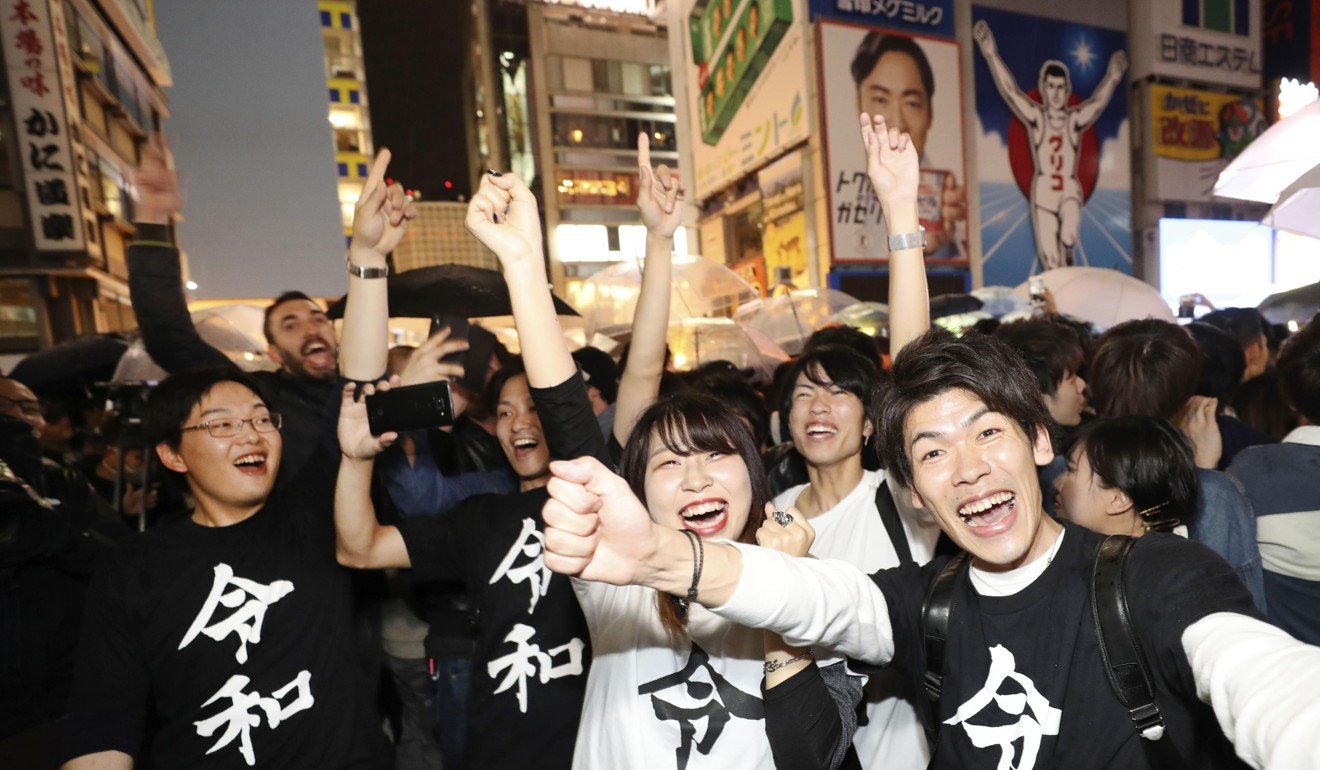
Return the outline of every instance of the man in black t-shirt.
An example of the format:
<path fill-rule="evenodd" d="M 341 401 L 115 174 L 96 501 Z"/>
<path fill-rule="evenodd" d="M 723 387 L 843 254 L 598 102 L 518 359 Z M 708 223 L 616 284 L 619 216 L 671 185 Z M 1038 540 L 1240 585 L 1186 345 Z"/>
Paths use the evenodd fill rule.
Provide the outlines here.
<path fill-rule="evenodd" d="M 367 767 L 370 693 L 363 692 L 355 657 L 349 575 L 335 563 L 331 492 L 319 476 L 334 458 L 317 456 L 297 478 L 274 485 L 283 455 L 279 413 L 271 413 L 251 378 L 230 368 L 176 374 L 158 387 L 149 401 L 148 429 L 164 467 L 184 475 L 198 506 L 191 515 L 168 521 L 111 551 L 89 588 L 66 731 L 66 767 L 131 767 L 135 760 L 158 767 L 241 768 L 254 766 Z"/>
<path fill-rule="evenodd" d="M 970 568 L 957 578 L 944 654 L 942 690 L 931 721 L 936 731 L 933 768 L 1150 768 L 1148 749 L 1108 682 L 1092 618 L 1088 585 L 1100 536 L 1045 516 L 1035 469 L 1053 458 L 1038 388 L 1021 362 L 999 341 L 973 333 L 959 339 L 935 329 L 907 346 L 895 358 L 891 385 L 883 396 L 879 433 L 888 471 L 969 557 Z M 756 539 L 769 547 L 706 543 L 699 573 L 688 541 L 654 524 L 623 481 L 589 459 L 553 466 L 552 499 L 545 509 L 547 564 L 554 571 L 617 584 L 641 584 L 676 595 L 692 594 L 726 620 L 779 633 L 790 645 L 821 645 L 871 664 L 892 664 L 922 687 L 927 665 L 921 610 L 932 575 L 948 561 L 940 558 L 924 569 L 908 565 L 867 576 L 843 562 L 790 558 L 772 548 L 801 550 L 812 536 L 809 524 L 792 512 L 783 524 L 769 517 Z M 1320 723 L 1312 701 L 1320 682 L 1320 651 L 1261 621 L 1232 567 L 1200 544 L 1153 532 L 1139 539 L 1128 556 L 1124 577 L 1132 622 L 1167 730 L 1161 741 L 1188 767 L 1230 767 L 1236 764 L 1225 735 L 1240 758 L 1257 767 L 1313 767 L 1320 759 L 1315 739 Z M 774 736 L 819 744 L 829 740 L 829 720 L 818 713 L 777 720 Z"/>

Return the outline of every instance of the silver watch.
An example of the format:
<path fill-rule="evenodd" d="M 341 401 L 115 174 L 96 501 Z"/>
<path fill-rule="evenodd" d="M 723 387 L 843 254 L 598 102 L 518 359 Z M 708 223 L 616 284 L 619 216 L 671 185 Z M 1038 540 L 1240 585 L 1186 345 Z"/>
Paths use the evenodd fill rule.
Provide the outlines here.
<path fill-rule="evenodd" d="M 361 266 L 352 262 L 351 258 L 346 260 L 347 270 L 350 275 L 364 279 L 372 279 L 385 278 L 389 275 L 389 270 L 388 266 L 373 267 Z"/>
<path fill-rule="evenodd" d="M 927 242 L 925 236 L 925 230 L 923 226 L 919 226 L 918 231 L 899 234 L 892 234 L 888 236 L 888 246 L 890 251 L 896 251 L 915 248 L 925 249 Z"/>

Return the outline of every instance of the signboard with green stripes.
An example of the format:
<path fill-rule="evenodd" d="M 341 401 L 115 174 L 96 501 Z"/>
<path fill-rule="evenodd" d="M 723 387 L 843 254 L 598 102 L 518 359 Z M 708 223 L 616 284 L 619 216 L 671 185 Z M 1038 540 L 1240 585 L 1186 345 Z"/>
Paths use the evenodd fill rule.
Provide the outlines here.
<path fill-rule="evenodd" d="M 791 0 L 715 0 L 704 9 L 693 13 L 689 19 L 693 59 L 699 71 L 698 115 L 702 140 L 708 145 L 716 146 L 794 20 Z"/>

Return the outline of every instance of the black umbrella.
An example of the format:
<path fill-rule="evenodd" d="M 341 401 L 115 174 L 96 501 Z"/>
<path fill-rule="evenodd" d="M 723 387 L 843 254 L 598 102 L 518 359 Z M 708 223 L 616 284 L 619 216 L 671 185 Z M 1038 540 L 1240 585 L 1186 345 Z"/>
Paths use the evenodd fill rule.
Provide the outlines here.
<path fill-rule="evenodd" d="M 960 293 L 936 295 L 930 299 L 930 317 L 934 319 L 978 311 L 984 309 L 984 304 L 982 300 L 970 294 Z"/>
<path fill-rule="evenodd" d="M 1320 283 L 1316 283 L 1268 296 L 1257 308 L 1270 323 L 1285 324 L 1292 320 L 1305 325 L 1320 309 Z"/>
<path fill-rule="evenodd" d="M 449 264 L 409 270 L 391 275 L 388 279 L 388 299 L 390 315 L 394 317 L 430 318 L 439 315 L 461 316 L 471 318 L 510 315 L 512 311 L 508 290 L 504 277 L 497 271 L 464 265 Z M 553 301 L 558 315 L 578 316 L 578 312 L 556 296 Z M 342 297 L 330 306 L 328 313 L 331 318 L 339 318 L 343 315 L 346 297 Z"/>
<path fill-rule="evenodd" d="M 29 355 L 20 361 L 9 375 L 42 395 L 66 394 L 72 392 L 86 392 L 92 383 L 109 381 L 119 360 L 128 348 L 129 342 L 124 336 L 117 334 L 99 334 L 84 336 Z"/>

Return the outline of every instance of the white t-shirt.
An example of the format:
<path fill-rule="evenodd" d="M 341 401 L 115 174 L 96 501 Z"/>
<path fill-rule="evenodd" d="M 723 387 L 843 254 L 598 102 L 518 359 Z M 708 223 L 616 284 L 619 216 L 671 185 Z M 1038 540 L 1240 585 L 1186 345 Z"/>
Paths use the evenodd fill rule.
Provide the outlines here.
<path fill-rule="evenodd" d="M 684 767 L 690 770 L 743 768 L 775 770 L 766 733 L 761 689 L 764 659 L 763 632 L 732 624 L 694 603 L 689 610 L 688 638 L 672 642 L 659 622 L 655 590 L 639 586 L 624 587 L 574 580 L 574 586 L 590 630 L 593 656 L 572 766 L 581 769 L 646 768 L 670 770 Z M 691 733 L 685 740 L 681 727 L 689 724 Z"/>
<path fill-rule="evenodd" d="M 818 558 L 840 559 L 869 573 L 899 565 L 898 558 L 875 504 L 876 491 L 886 478 L 884 471 L 865 471 L 860 483 L 839 503 L 810 520 L 817 536 L 809 552 Z M 895 688 L 904 686 L 898 672 L 885 672 L 868 680 L 865 693 L 868 724 L 858 727 L 853 744 L 864 768 L 883 768 L 895 770 L 921 770 L 930 762 L 927 741 L 916 712 L 910 703 L 894 695 Z M 901 492 L 894 497 L 914 560 L 923 565 L 932 558 L 940 530 L 931 517 L 911 508 L 908 494 Z M 783 511 L 794 505 L 807 484 L 785 490 L 773 500 L 776 507 Z M 831 656 L 823 652 L 816 657 L 822 666 L 831 662 Z"/>

